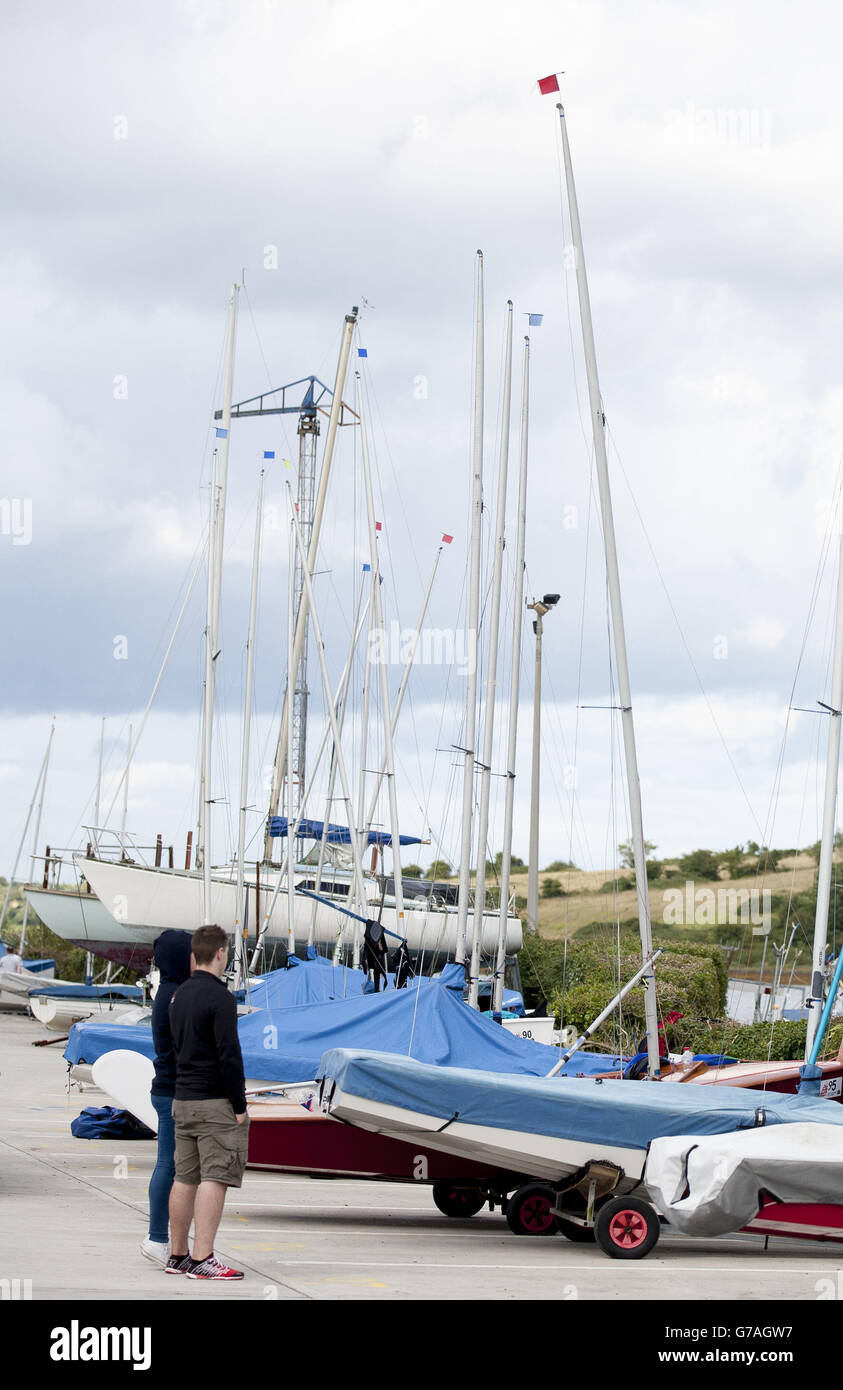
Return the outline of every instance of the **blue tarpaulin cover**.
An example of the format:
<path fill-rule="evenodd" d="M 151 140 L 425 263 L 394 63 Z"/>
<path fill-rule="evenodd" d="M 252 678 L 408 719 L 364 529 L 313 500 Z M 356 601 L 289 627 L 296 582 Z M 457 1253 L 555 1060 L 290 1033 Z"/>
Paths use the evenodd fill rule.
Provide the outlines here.
<path fill-rule="evenodd" d="M 328 958 L 314 954 L 304 961 L 291 956 L 287 968 L 269 972 L 248 989 L 248 1002 L 255 1008 L 283 1008 L 302 1004 L 315 1003 L 363 995 L 368 978 L 364 972 L 346 966 L 334 966 Z M 464 987 L 464 967 L 451 963 L 446 965 L 439 977 L 415 976 L 408 984 L 408 988 L 436 986 L 452 989 L 462 994 Z M 517 992 L 504 990 L 504 1005 L 516 1013 L 523 1013 L 523 999 Z M 390 974 L 387 979 L 391 988 L 394 984 L 394 975 Z M 245 1001 L 247 992 L 243 991 L 237 997 Z"/>
<path fill-rule="evenodd" d="M 63 999 L 115 999 L 142 1000 L 143 994 L 141 987 L 128 985 L 101 985 L 67 984 L 51 986 L 48 984 L 43 987 L 29 990 L 30 997 L 46 996 Z"/>
<path fill-rule="evenodd" d="M 331 1078 L 344 1093 L 450 1121 L 457 1114 L 461 1123 L 506 1129 L 610 1146 L 645 1149 L 653 1138 L 672 1135 L 725 1133 L 754 1126 L 756 1112 L 763 1108 L 766 1125 L 809 1121 L 843 1126 L 843 1107 L 834 1101 L 726 1086 L 699 1086 L 670 1083 L 603 1081 L 569 1075 L 557 1078 L 504 1074 L 490 1075 L 487 1070 L 435 1066 L 382 1052 L 335 1049 L 322 1056 L 316 1079 Z"/>
<path fill-rule="evenodd" d="M 296 838 L 318 840 L 322 840 L 324 823 L 318 820 L 302 819 L 296 832 Z M 348 827 L 329 823 L 326 838 L 329 844 L 351 845 L 351 837 Z M 271 837 L 286 837 L 288 833 L 288 818 L 283 816 L 271 816 L 269 823 L 269 832 Z M 369 830 L 365 835 L 365 842 L 371 845 L 391 845 L 392 839 L 390 832 Z M 421 838 L 399 834 L 399 845 L 413 845 L 422 843 Z M 364 837 L 359 831 L 357 835 L 358 842 Z"/>
<path fill-rule="evenodd" d="M 557 1049 L 515 1036 L 465 1005 L 458 990 L 448 987 L 444 976 L 421 988 L 388 991 L 281 1008 L 261 1008 L 240 1018 L 238 1028 L 246 1076 L 258 1080 L 290 1082 L 314 1079 L 322 1053 L 337 1047 L 356 1048 L 377 1046 L 380 1050 L 409 1055 L 438 1066 L 462 1064 L 483 1070 L 544 1076 L 560 1057 Z M 67 1061 L 92 1063 L 104 1052 L 120 1046 L 153 1056 L 151 1031 L 140 1027 L 90 1023 L 73 1026 L 65 1053 Z M 617 1067 L 620 1059 L 596 1054 L 577 1054 L 566 1067 L 571 1074 L 589 1074 Z M 456 971 L 449 969 L 447 979 L 454 981 Z"/>

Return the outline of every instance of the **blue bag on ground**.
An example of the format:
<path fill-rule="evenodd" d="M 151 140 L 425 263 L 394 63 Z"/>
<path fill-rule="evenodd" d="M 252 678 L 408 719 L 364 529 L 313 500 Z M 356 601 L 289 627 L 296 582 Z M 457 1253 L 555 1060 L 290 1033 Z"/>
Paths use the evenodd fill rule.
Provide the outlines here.
<path fill-rule="evenodd" d="M 127 1111 L 113 1107 L 87 1107 L 71 1123 L 71 1133 L 75 1138 L 94 1139 L 152 1139 L 156 1137 L 153 1131 Z"/>

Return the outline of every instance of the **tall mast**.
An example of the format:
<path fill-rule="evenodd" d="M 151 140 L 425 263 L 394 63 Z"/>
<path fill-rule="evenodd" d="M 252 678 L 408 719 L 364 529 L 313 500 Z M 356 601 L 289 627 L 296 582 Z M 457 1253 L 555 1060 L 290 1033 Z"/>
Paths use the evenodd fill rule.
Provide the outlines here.
<path fill-rule="evenodd" d="M 361 450 L 369 536 L 370 563 L 372 567 L 375 623 L 380 636 L 378 669 L 389 807 L 395 906 L 398 934 L 403 936 L 404 916 L 404 900 L 400 853 L 400 839 L 391 724 L 386 662 L 387 658 L 382 608 L 378 545 L 365 415 L 358 373 L 357 378 L 361 435 Z M 367 660 L 372 656 L 368 651 Z"/>
<path fill-rule="evenodd" d="M 440 544 L 422 604 L 413 639 L 407 658 L 392 713 L 390 726 L 392 738 L 394 738 L 405 692 L 408 684 L 417 649 L 419 637 L 426 613 L 443 548 Z M 367 831 L 371 825 L 382 780 L 385 773 L 385 759 L 382 760 L 375 779 L 375 784 L 361 828 Z"/>
<path fill-rule="evenodd" d="M 805 1059 L 810 1059 L 822 1012 L 824 971 L 827 941 L 838 783 L 841 733 L 841 712 L 843 708 L 843 531 L 841 531 L 835 616 L 831 700 L 831 707 L 826 707 L 829 715 L 822 833 L 818 876 L 816 909 L 812 956 L 811 994 L 814 1005 L 808 1011 Z"/>
<path fill-rule="evenodd" d="M 295 685 L 294 636 L 295 614 L 294 592 L 296 575 L 296 560 L 297 550 L 295 530 L 295 515 L 290 520 L 288 586 L 287 638 L 287 661 L 288 673 L 287 690 L 290 697 L 285 702 L 285 710 L 288 754 L 287 761 L 287 859 L 286 876 L 287 898 L 287 949 L 291 957 L 295 952 L 295 930 L 294 869 L 296 850 L 293 822 L 297 812 L 297 797 L 294 783 L 292 758 L 290 754 L 293 747 L 293 702 L 292 695 Z"/>
<path fill-rule="evenodd" d="M 485 899 L 485 873 L 493 749 L 502 576 L 505 541 L 505 524 L 511 403 L 513 307 L 511 299 L 507 304 L 504 384 L 496 511 L 496 528 L 487 667 L 485 687 L 483 750 L 481 760 L 480 802 L 478 820 L 478 842 L 470 971 L 469 1003 L 473 1008 L 478 1005 L 480 952 Z"/>
<path fill-rule="evenodd" d="M 255 637 L 261 544 L 263 497 L 265 471 L 261 469 L 259 477 L 252 564 L 247 644 L 247 652 L 242 743 L 236 880 L 235 969 L 235 988 L 240 988 L 242 983 L 242 968 L 245 955 L 244 926 L 245 921 L 244 898 L 246 811 L 248 800 L 249 758 L 254 676 Z"/>
<path fill-rule="evenodd" d="M 337 714 L 339 732 L 342 737 L 347 705 L 346 692 L 355 652 L 362 627 L 360 613 L 365 585 L 365 572 L 361 577 L 354 613 L 348 655 L 335 705 Z M 322 880 L 334 795 L 337 765 L 335 753 L 331 754 L 329 774 L 322 833 L 319 844 L 318 860 L 314 882 L 316 895 L 322 892 Z M 313 898 L 307 945 L 314 945 L 318 901 Z M 370 608 L 370 600 L 367 600 L 366 609 Z M 361 774 L 363 769 L 361 760 Z"/>
<path fill-rule="evenodd" d="M 106 718 L 104 715 L 101 720 L 101 728 L 99 744 L 98 769 L 94 813 L 94 831 L 95 841 L 98 841 L 98 832 L 100 825 L 100 820 L 102 785 L 104 743 Z"/>
<path fill-rule="evenodd" d="M 30 881 L 34 880 L 35 868 L 44 800 L 45 796 L 51 748 L 55 729 L 55 720 L 53 720 L 44 759 L 33 834 L 31 859 L 30 864 Z M 29 905 L 30 900 L 26 899 L 18 949 L 18 954 L 24 955 Z"/>
<path fill-rule="evenodd" d="M 321 471 L 309 538 L 306 549 L 306 559 L 301 566 L 302 591 L 296 616 L 292 672 L 288 671 L 284 705 L 275 757 L 268 813 L 269 818 L 277 814 L 287 760 L 289 737 L 286 703 L 295 696 L 297 676 L 306 638 L 309 602 L 307 585 L 304 581 L 304 568 L 312 575 L 315 569 L 319 546 L 321 529 L 336 437 L 342 408 L 342 400 L 353 333 L 357 320 L 357 308 L 345 316 Z M 264 844 L 264 860 L 270 862 L 273 849 L 268 820 Z M 299 784 L 303 783 L 303 769 L 292 769 L 299 774 Z"/>
<path fill-rule="evenodd" d="M 652 955 L 652 939 L 641 799 L 623 615 L 605 435 L 605 421 L 599 384 L 594 336 L 580 224 L 564 108 L 558 104 L 572 236 L 575 251 L 578 294 L 589 394 L 590 408 L 602 519 L 609 600 L 620 704 L 632 837 L 642 958 L 646 962 Z M 654 976 L 651 971 L 643 978 L 649 1076 L 654 1079 L 660 1076 L 657 1007 Z"/>
<path fill-rule="evenodd" d="M 481 534 L 483 495 L 484 340 L 483 252 L 478 250 L 476 262 L 476 303 L 472 505 L 467 647 L 468 661 L 464 734 L 464 763 L 456 957 L 457 962 L 464 962 L 466 957 L 472 845 L 476 726 L 477 674 L 479 651 L 478 635 L 480 604 Z"/>
<path fill-rule="evenodd" d="M 209 574 L 206 631 L 211 653 L 211 669 L 210 706 L 213 710 L 214 696 L 215 664 L 219 651 L 220 615 L 223 555 L 227 493 L 228 466 L 230 447 L 231 419 L 238 297 L 240 286 L 235 282 L 231 287 L 227 315 L 226 344 L 221 422 L 215 433 L 221 444 L 214 452 L 214 482 L 212 486 L 212 506 L 214 545 L 209 551 Z M 210 764 L 205 762 L 209 752 L 210 739 L 205 734 L 203 724 L 203 748 L 200 767 L 200 790 L 197 865 L 204 867 L 205 846 L 210 849 L 210 835 L 204 821 L 209 803 L 208 784 Z M 208 671 L 206 666 L 206 696 Z"/>
<path fill-rule="evenodd" d="M 500 882 L 500 900 L 497 950 L 494 977 L 493 1012 L 499 1013 L 502 1008 L 506 951 L 506 933 L 508 920 L 514 800 L 520 677 L 521 635 L 522 631 L 528 447 L 529 387 L 529 367 L 530 347 L 529 338 L 525 336 L 522 391 L 521 439 L 515 567 L 514 622 L 510 680 L 503 846 Z"/>
<path fill-rule="evenodd" d="M 126 831 L 128 808 L 129 775 L 131 762 L 133 730 L 131 723 L 128 728 L 127 753 L 127 759 L 123 779 L 123 796 L 121 822 L 121 853 L 125 852 L 123 841 Z"/>
<path fill-rule="evenodd" d="M 0 933 L 4 923 L 12 889 L 14 883 L 32 815 L 46 772 L 54 732 L 55 720 L 53 719 L 47 745 L 32 796 L 14 862 L 8 881 L 2 909 L 0 913 Z"/>
<path fill-rule="evenodd" d="M 211 894 L 211 819 L 210 810 L 212 803 L 211 788 L 213 721 L 215 690 L 215 669 L 216 647 L 213 634 L 213 615 L 217 538 L 218 485 L 217 480 L 218 453 L 214 449 L 211 469 L 209 507 L 208 572 L 206 602 L 207 606 L 205 644 L 204 700 L 203 708 L 202 811 L 198 851 L 203 873 L 203 925 L 213 925 Z"/>
<path fill-rule="evenodd" d="M 308 605 L 314 630 L 314 637 L 319 661 L 323 687 L 347 819 L 353 860 L 355 892 L 360 912 L 365 911 L 366 897 L 358 839 L 354 823 L 354 813 L 342 750 L 338 725 L 326 663 L 324 643 L 313 593 L 309 565 L 304 568 L 304 579 Z M 301 556 L 305 555 L 303 543 L 288 484 L 295 538 Z"/>

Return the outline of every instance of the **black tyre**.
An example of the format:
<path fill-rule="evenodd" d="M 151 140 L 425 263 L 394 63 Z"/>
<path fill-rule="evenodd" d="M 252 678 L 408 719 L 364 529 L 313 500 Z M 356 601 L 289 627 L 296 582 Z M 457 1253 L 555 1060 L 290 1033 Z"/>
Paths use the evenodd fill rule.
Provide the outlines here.
<path fill-rule="evenodd" d="M 471 1217 L 479 1212 L 486 1203 L 487 1198 L 485 1193 L 475 1188 L 465 1187 L 442 1181 L 433 1183 L 432 1192 L 434 1203 L 441 1213 L 452 1218 L 464 1218 Z"/>
<path fill-rule="evenodd" d="M 658 1241 L 660 1230 L 658 1215 L 648 1203 L 633 1197 L 612 1199 L 599 1209 L 595 1224 L 596 1240 L 605 1253 L 612 1258 L 623 1259 L 637 1259 L 645 1257 Z"/>
<path fill-rule="evenodd" d="M 583 1227 L 562 1218 L 556 1218 L 559 1233 L 571 1242 L 578 1243 L 594 1243 L 596 1239 L 594 1227 Z"/>
<path fill-rule="evenodd" d="M 510 1229 L 514 1234 L 522 1236 L 543 1237 L 555 1235 L 558 1231 L 557 1218 L 551 1213 L 557 1197 L 554 1189 L 545 1184 L 533 1183 L 519 1188 L 508 1200 L 506 1210 L 506 1219 Z"/>

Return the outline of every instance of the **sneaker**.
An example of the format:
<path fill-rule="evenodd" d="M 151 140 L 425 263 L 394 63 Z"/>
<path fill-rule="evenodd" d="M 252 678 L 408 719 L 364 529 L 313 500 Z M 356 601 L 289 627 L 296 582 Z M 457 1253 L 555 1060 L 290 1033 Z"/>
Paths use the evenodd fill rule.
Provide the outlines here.
<path fill-rule="evenodd" d="M 164 1243 L 153 1241 L 147 1236 L 142 1242 L 140 1246 L 140 1251 L 144 1257 L 161 1265 L 166 1266 L 171 1254 L 171 1247 L 169 1241 Z"/>
<path fill-rule="evenodd" d="M 192 1268 L 186 1271 L 188 1277 L 194 1279 L 210 1279 L 229 1280 L 242 1279 L 244 1276 L 243 1272 L 224 1265 L 213 1253 L 201 1262 L 192 1262 Z"/>
<path fill-rule="evenodd" d="M 165 1266 L 165 1272 L 169 1274 L 187 1274 L 195 1263 L 189 1255 L 179 1256 L 171 1255 Z"/>

